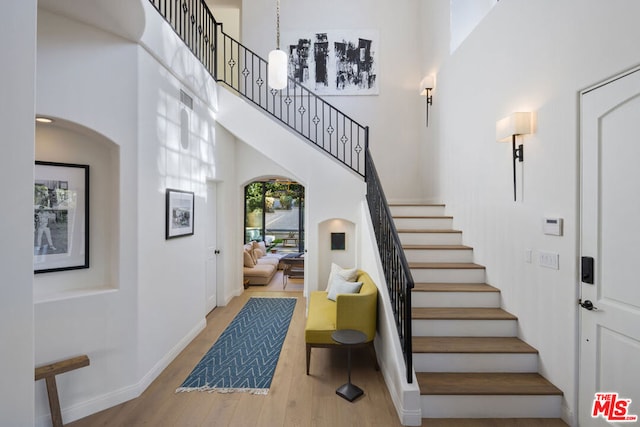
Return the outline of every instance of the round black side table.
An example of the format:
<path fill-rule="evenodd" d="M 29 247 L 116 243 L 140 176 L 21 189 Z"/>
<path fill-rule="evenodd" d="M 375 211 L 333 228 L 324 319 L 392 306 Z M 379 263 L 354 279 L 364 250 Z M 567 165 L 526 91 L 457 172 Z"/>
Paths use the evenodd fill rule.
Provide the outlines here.
<path fill-rule="evenodd" d="M 332 339 L 343 346 L 347 347 L 348 357 L 348 382 L 337 389 L 336 394 L 351 402 L 352 402 L 364 393 L 362 389 L 351 383 L 351 349 L 353 346 L 365 343 L 367 338 L 363 332 L 351 329 L 343 329 L 341 330 L 337 330 L 332 333 Z"/>

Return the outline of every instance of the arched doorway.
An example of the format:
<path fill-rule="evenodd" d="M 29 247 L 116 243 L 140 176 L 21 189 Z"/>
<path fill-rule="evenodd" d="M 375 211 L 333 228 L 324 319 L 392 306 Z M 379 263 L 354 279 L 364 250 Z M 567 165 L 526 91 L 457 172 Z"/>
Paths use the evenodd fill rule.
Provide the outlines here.
<path fill-rule="evenodd" d="M 294 181 L 283 179 L 255 180 L 246 185 L 244 190 L 245 200 L 245 243 L 253 241 L 264 241 L 267 249 L 282 252 L 304 252 L 304 210 L 305 204 L 304 199 L 305 187 Z"/>

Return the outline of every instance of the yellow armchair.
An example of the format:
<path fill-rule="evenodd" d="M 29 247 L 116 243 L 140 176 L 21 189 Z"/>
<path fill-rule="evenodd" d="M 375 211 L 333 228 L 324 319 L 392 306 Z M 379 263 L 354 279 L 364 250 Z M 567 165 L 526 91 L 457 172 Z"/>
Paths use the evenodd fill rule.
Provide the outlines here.
<path fill-rule="evenodd" d="M 308 314 L 305 329 L 306 355 L 306 367 L 308 376 L 310 367 L 311 347 L 323 347 L 328 348 L 341 346 L 332 339 L 331 334 L 337 329 L 352 329 L 359 330 L 365 333 L 367 337 L 366 342 L 362 344 L 370 347 L 373 353 L 374 360 L 376 360 L 373 343 L 375 337 L 377 324 L 377 287 L 368 274 L 360 269 L 356 281 L 363 283 L 359 293 L 355 294 L 338 294 L 335 302 L 328 299 L 326 291 L 315 291 L 310 294 Z M 375 367 L 378 369 L 377 360 Z"/>

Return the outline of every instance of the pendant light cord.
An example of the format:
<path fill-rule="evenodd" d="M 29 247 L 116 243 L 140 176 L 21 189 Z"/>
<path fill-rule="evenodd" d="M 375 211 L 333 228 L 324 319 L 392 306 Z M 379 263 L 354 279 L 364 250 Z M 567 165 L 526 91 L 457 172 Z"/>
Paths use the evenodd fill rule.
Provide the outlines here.
<path fill-rule="evenodd" d="M 277 36 L 277 48 L 279 51 L 280 47 L 280 0 L 276 0 L 277 10 L 276 30 Z"/>

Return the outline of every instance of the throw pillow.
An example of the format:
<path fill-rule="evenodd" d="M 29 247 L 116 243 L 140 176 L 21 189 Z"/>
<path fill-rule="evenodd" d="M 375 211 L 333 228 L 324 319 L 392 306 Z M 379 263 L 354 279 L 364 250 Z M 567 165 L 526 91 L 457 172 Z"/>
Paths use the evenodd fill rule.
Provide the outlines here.
<path fill-rule="evenodd" d="M 266 255 L 266 250 L 263 250 L 258 242 L 254 241 L 253 243 L 252 241 L 252 252 L 253 256 L 256 260 L 256 261 L 263 256 Z"/>
<path fill-rule="evenodd" d="M 337 295 L 340 294 L 354 294 L 359 293 L 362 286 L 362 282 L 350 282 L 340 279 L 336 279 L 332 285 L 329 293 L 327 297 L 329 300 L 336 301 Z"/>
<path fill-rule="evenodd" d="M 331 264 L 331 269 L 327 285 L 326 291 L 330 292 L 333 281 L 334 276 L 337 276 L 349 282 L 353 282 L 356 280 L 358 272 L 357 268 L 345 269 L 334 263 Z"/>
<path fill-rule="evenodd" d="M 264 254 L 260 249 L 253 249 L 251 252 L 253 257 L 256 261 L 256 265 L 257 263 L 257 261 L 264 256 L 265 256 L 265 252 Z"/>
<path fill-rule="evenodd" d="M 255 265 L 255 263 L 250 253 L 246 250 L 243 253 L 243 259 L 244 267 L 253 268 Z"/>

